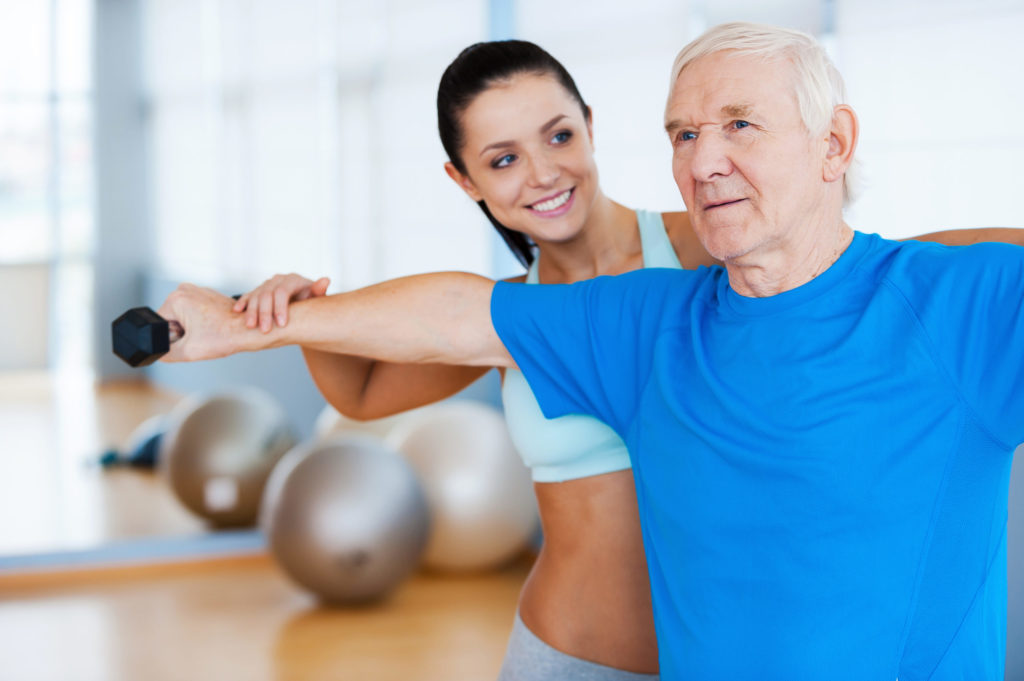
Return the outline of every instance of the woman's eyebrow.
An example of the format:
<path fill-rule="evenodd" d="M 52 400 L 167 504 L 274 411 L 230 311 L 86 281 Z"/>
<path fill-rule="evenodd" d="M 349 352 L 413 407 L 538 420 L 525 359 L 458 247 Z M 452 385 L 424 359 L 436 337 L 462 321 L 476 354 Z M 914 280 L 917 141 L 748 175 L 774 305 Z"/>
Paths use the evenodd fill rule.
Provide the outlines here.
<path fill-rule="evenodd" d="M 484 147 L 478 156 L 482 156 L 492 149 L 498 149 L 506 147 L 513 146 L 514 142 L 510 140 L 494 142 Z M 546 123 L 540 128 L 540 133 L 545 133 L 553 127 L 564 118 L 568 118 L 566 114 L 558 114 Z"/>

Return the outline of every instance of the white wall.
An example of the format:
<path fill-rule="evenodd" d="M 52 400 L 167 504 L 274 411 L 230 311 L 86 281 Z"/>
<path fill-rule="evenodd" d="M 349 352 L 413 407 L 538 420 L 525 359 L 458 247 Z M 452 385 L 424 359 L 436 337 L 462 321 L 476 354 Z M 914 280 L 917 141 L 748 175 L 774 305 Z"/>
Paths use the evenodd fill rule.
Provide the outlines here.
<path fill-rule="evenodd" d="M 331 275 L 337 290 L 416 271 L 456 268 L 487 272 L 490 261 L 490 243 L 479 211 L 453 187 L 441 167 L 445 157 L 437 138 L 434 105 L 436 84 L 444 67 L 465 45 L 484 38 L 486 6 L 477 0 L 447 0 L 425 4 L 406 0 L 370 3 L 317 0 L 301 3 L 229 0 L 145 0 L 144 36 L 153 175 L 150 221 L 157 239 L 154 270 L 169 277 L 197 279 L 213 285 L 257 283 L 274 272 L 296 271 L 312 276 Z"/>
<path fill-rule="evenodd" d="M 837 14 L 837 62 L 848 84 L 850 99 L 861 118 L 862 136 L 858 152 L 866 181 L 862 198 L 848 214 L 851 225 L 897 238 L 942 228 L 1001 225 L 1024 227 L 1024 206 L 1019 197 L 1024 180 L 1020 159 L 1024 153 L 1024 127 L 1016 121 L 1024 107 L 1024 78 L 1019 71 L 1024 60 L 1024 4 L 1019 0 L 981 0 L 974 2 L 943 0 L 851 0 L 839 2 Z"/>

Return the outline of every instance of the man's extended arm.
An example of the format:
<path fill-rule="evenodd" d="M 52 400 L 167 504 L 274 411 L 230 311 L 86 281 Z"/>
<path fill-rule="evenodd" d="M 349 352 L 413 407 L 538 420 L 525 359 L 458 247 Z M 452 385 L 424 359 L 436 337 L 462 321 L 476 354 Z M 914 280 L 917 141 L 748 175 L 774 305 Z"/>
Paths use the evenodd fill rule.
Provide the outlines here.
<path fill-rule="evenodd" d="M 489 310 L 494 281 L 467 273 L 448 272 L 404 277 L 346 293 L 298 302 L 291 306 L 289 325 L 265 333 L 245 327 L 244 317 L 232 312 L 233 300 L 210 290 L 184 284 L 171 294 L 158 311 L 161 316 L 180 322 L 186 335 L 173 345 L 163 361 L 194 361 L 294 344 L 310 348 L 398 362 L 434 362 L 482 366 L 515 366 L 493 327 Z"/>
<path fill-rule="evenodd" d="M 978 243 L 999 242 L 1017 245 L 1024 245 L 1024 229 L 1012 228 L 989 227 L 985 228 L 954 229 L 935 232 L 912 237 L 904 240 L 932 241 L 952 246 L 972 245 Z"/>

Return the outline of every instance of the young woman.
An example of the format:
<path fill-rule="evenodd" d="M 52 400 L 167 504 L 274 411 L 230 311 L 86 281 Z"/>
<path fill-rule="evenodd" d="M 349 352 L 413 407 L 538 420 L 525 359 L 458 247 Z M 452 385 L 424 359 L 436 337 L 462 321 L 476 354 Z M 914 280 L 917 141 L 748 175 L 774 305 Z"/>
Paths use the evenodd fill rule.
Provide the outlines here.
<path fill-rule="evenodd" d="M 442 75 L 437 98 L 439 132 L 449 159 L 444 170 L 478 204 L 529 272 L 520 279 L 530 283 L 564 283 L 646 267 L 696 268 L 715 264 L 695 237 L 686 212 L 659 213 L 629 209 L 602 194 L 595 164 L 590 111 L 564 67 L 538 46 L 519 40 L 475 44 L 462 52 Z M 647 573 L 629 457 L 621 441 L 610 428 L 588 417 L 574 416 L 545 420 L 520 372 L 506 370 L 502 389 L 511 435 L 533 475 L 545 543 L 524 586 L 500 679 L 657 679 L 658 658 Z M 397 364 L 304 349 L 311 375 L 328 401 L 344 414 L 361 420 L 381 417 L 445 398 L 478 379 L 487 369 L 441 365 Z M 314 282 L 297 275 L 278 275 L 238 300 L 234 310 L 245 315 L 248 326 L 266 330 L 287 324 L 288 302 L 326 294 L 327 278 Z M 933 239 L 953 244 L 987 240 L 1021 240 L 1015 230 L 975 230 L 929 235 Z"/>

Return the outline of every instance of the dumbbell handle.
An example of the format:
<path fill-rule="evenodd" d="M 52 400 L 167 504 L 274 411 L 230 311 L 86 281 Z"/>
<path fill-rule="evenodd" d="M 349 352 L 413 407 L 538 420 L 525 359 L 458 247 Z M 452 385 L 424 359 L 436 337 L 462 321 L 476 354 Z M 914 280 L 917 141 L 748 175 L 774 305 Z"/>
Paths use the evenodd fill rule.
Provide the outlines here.
<path fill-rule="evenodd" d="M 179 322 L 175 320 L 167 320 L 168 326 L 168 334 L 169 342 L 173 343 L 181 339 L 185 334 L 185 330 Z"/>

